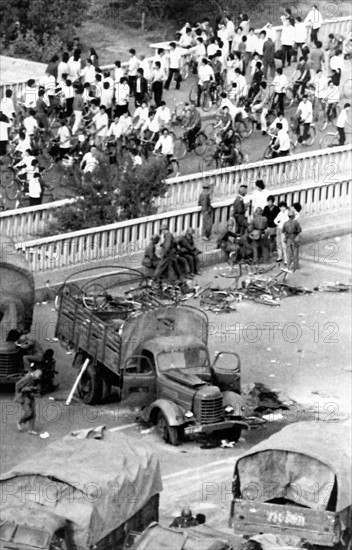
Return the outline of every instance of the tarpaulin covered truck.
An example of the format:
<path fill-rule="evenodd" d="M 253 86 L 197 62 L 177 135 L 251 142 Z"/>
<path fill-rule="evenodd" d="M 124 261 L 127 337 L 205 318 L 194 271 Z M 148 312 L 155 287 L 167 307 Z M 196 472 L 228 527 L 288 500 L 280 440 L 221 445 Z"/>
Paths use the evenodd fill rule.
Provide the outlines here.
<path fill-rule="evenodd" d="M 83 401 L 89 404 L 98 403 L 109 393 L 111 385 L 118 387 L 122 399 L 138 392 L 142 403 L 142 416 L 145 421 L 153 422 L 164 440 L 177 446 L 184 434 L 207 434 L 227 430 L 232 440 L 238 440 L 242 429 L 248 427 L 243 418 L 243 402 L 240 396 L 240 359 L 236 353 L 222 352 L 217 353 L 215 360 L 211 363 L 208 347 L 208 317 L 202 310 L 185 305 L 157 307 L 133 310 L 123 309 L 121 300 L 105 293 L 99 277 L 99 295 L 100 305 L 91 309 L 87 306 L 90 293 L 73 282 L 65 285 L 60 294 L 56 335 L 61 342 L 75 350 L 73 366 L 80 368 L 88 364 L 79 382 L 78 391 Z"/>
<path fill-rule="evenodd" d="M 35 298 L 35 294 L 34 279 L 32 274 L 27 268 L 20 255 L 16 252 L 14 244 L 9 238 L 0 235 L 0 384 L 13 384 L 22 376 L 23 372 L 22 356 L 20 349 L 6 342 L 8 332 L 12 329 L 16 329 L 22 332 L 30 331 L 32 321 Z"/>
<path fill-rule="evenodd" d="M 158 521 L 159 494 L 162 487 L 158 457 L 145 444 L 111 431 L 106 431 L 101 439 L 85 439 L 69 436 L 52 444 L 38 454 L 15 466 L 0 477 L 0 549 L 35 550 L 121 550 L 129 531 L 142 532 L 152 521 Z"/>
<path fill-rule="evenodd" d="M 234 497 L 231 510 L 230 521 L 235 533 L 251 537 L 261 533 L 281 536 L 286 535 L 298 537 L 312 544 L 332 547 L 341 543 L 341 548 L 351 549 L 352 534 L 351 479 L 351 421 L 345 422 L 331 416 L 317 422 L 298 422 L 287 426 L 277 433 L 253 447 L 238 459 L 235 466 L 233 491 Z"/>

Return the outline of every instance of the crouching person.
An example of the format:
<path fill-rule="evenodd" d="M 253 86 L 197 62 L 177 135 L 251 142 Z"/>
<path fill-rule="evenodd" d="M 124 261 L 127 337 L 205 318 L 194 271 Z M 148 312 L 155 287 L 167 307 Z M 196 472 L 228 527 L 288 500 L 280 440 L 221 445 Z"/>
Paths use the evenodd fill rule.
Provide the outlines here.
<path fill-rule="evenodd" d="M 159 263 L 160 259 L 156 253 L 156 247 L 160 240 L 159 235 L 153 235 L 150 240 L 150 242 L 145 250 L 143 258 L 141 263 L 143 267 L 147 268 L 148 272 L 146 273 L 149 275 L 153 274 Z"/>
<path fill-rule="evenodd" d="M 195 245 L 193 236 L 195 232 L 193 228 L 188 228 L 184 234 L 178 239 L 178 246 L 179 256 L 183 257 L 187 260 L 190 270 L 190 275 L 200 275 L 199 268 L 199 256 L 201 253 L 201 251 L 197 249 Z"/>

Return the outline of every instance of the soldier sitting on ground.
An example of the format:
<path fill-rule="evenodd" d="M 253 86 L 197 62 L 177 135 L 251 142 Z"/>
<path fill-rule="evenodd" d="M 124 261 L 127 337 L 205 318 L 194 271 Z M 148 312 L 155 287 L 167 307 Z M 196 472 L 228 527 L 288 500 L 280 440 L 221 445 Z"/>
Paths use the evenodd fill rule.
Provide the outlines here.
<path fill-rule="evenodd" d="M 27 335 L 22 335 L 19 339 L 16 344 L 22 351 L 23 355 L 23 361 L 24 369 L 28 371 L 32 362 L 40 366 L 43 360 L 44 352 L 40 344 L 35 340 L 29 339 Z"/>

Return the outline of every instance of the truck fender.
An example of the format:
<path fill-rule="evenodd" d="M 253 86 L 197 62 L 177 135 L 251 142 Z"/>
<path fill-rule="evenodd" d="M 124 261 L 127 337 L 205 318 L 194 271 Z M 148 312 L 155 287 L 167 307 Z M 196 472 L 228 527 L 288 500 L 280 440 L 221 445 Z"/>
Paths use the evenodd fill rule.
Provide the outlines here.
<path fill-rule="evenodd" d="M 170 426 L 179 426 L 185 423 L 184 413 L 183 409 L 171 401 L 164 399 L 158 399 L 151 404 L 145 411 L 143 415 L 145 420 L 150 422 L 156 423 L 159 411 L 163 412 Z"/>
<path fill-rule="evenodd" d="M 234 410 L 234 414 L 235 416 L 244 417 L 245 415 L 246 404 L 243 398 L 238 394 L 234 392 L 230 391 L 225 391 L 222 393 L 223 399 L 223 404 L 225 408 L 228 405 L 232 406 Z"/>

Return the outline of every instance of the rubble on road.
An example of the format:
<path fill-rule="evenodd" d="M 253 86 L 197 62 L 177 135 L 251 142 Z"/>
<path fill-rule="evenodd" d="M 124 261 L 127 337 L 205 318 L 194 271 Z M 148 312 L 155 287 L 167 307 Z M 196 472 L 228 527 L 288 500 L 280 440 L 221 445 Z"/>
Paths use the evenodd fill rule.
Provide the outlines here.
<path fill-rule="evenodd" d="M 241 395 L 245 401 L 246 407 L 246 416 L 253 415 L 261 415 L 263 419 L 265 414 L 269 414 L 273 411 L 284 410 L 289 410 L 289 406 L 279 398 L 278 393 L 272 390 L 263 384 L 258 382 L 245 385 L 242 386 Z"/>
<path fill-rule="evenodd" d="M 314 288 L 315 291 L 326 292 L 348 292 L 352 290 L 352 284 L 345 284 L 338 281 L 334 281 L 336 282 L 326 282 L 321 284 Z"/>

